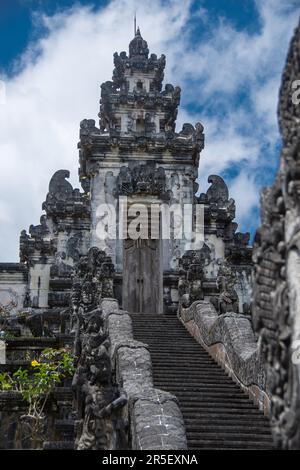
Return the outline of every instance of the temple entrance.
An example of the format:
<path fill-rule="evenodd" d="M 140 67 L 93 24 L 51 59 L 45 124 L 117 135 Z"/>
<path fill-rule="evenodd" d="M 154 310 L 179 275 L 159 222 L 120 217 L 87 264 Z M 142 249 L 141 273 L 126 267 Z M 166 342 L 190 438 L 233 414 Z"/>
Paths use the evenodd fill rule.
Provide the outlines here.
<path fill-rule="evenodd" d="M 162 313 L 162 276 L 160 252 L 160 240 L 144 239 L 135 240 L 127 239 L 124 243 L 123 276 L 123 308 L 131 313 Z"/>

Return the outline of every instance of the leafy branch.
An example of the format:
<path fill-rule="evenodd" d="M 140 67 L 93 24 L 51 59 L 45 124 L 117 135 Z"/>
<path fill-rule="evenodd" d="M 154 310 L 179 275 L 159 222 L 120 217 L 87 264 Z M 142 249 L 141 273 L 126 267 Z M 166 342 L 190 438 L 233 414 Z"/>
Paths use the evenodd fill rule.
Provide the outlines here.
<path fill-rule="evenodd" d="M 0 373 L 0 391 L 16 391 L 20 392 L 23 398 L 27 403 L 28 407 L 25 414 L 20 417 L 29 425 L 31 437 L 35 448 L 42 440 L 45 418 L 45 408 L 48 400 L 55 387 L 62 383 L 64 379 L 73 375 L 75 369 L 74 364 L 74 358 L 67 349 L 49 349 L 44 350 L 38 359 L 32 361 L 30 370 L 20 368 L 12 375 L 6 372 Z"/>

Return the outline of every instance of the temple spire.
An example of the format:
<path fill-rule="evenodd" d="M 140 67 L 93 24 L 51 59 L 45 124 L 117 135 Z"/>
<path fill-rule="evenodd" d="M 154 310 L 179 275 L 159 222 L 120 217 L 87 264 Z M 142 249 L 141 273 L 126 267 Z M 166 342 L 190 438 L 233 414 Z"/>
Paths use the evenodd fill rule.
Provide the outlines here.
<path fill-rule="evenodd" d="M 137 32 L 136 23 L 136 12 L 135 10 L 134 19 L 134 35 L 135 37 Z"/>
<path fill-rule="evenodd" d="M 135 57 L 143 57 L 147 58 L 149 53 L 148 45 L 141 35 L 140 29 L 138 26 L 135 32 L 135 36 L 134 39 L 130 42 L 129 47 L 129 56 L 130 58 Z"/>

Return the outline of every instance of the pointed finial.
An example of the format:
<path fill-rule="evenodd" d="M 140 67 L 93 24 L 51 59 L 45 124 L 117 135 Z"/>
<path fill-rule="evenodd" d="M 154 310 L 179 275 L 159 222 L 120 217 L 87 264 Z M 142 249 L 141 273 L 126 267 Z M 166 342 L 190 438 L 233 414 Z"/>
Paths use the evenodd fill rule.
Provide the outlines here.
<path fill-rule="evenodd" d="M 136 36 L 136 31 L 137 33 L 136 28 L 136 12 L 135 10 L 134 19 L 134 36 Z"/>

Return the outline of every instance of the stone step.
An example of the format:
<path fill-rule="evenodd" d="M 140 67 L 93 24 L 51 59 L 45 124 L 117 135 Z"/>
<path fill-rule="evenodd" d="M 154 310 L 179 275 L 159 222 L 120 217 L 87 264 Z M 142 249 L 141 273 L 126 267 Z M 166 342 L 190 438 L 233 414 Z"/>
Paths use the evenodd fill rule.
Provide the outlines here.
<path fill-rule="evenodd" d="M 172 349 L 157 348 L 147 344 L 148 347 L 154 358 L 159 356 L 159 354 L 166 359 L 171 359 L 172 357 L 180 360 L 181 359 L 192 361 L 197 359 L 198 360 L 206 360 L 212 363 L 216 364 L 211 356 L 205 353 L 198 352 L 197 350 L 193 351 L 182 348 L 178 350 L 178 348 Z"/>
<path fill-rule="evenodd" d="M 25 360 L 7 360 L 5 364 L 0 364 L 0 372 L 16 372 L 19 368 L 23 368 L 27 369 L 31 367 L 31 361 Z"/>
<path fill-rule="evenodd" d="M 182 407 L 187 406 L 197 408 L 197 406 L 205 403 L 206 404 L 225 409 L 232 407 L 236 408 L 236 409 L 240 408 L 244 408 L 249 409 L 253 408 L 254 404 L 249 401 L 251 400 L 243 400 L 238 398 L 234 398 L 230 397 L 228 402 L 224 401 L 224 397 L 218 397 L 217 395 L 211 396 L 213 395 L 204 395 L 200 397 L 197 396 L 189 398 L 181 397 L 177 397 Z"/>
<path fill-rule="evenodd" d="M 176 339 L 181 342 L 187 342 L 189 338 L 188 337 L 188 333 L 179 333 L 175 330 L 171 330 L 169 329 L 165 331 L 163 330 L 156 330 L 158 331 L 151 330 L 145 331 L 141 330 L 133 329 L 134 334 L 137 336 L 141 336 L 144 338 L 149 338 L 153 343 L 157 342 L 161 339 L 163 338 L 168 339 L 172 342 Z M 192 340 L 190 343 L 192 345 L 196 345 L 200 346 L 197 342 Z"/>
<path fill-rule="evenodd" d="M 70 440 L 72 441 L 45 441 L 43 445 L 43 449 L 46 450 L 74 450 L 74 441 Z"/>
<path fill-rule="evenodd" d="M 249 402 L 250 398 L 241 392 L 225 391 L 211 390 L 204 390 L 204 389 L 199 392 L 181 391 L 176 391 L 172 389 L 167 390 L 175 393 L 177 397 L 181 400 L 186 400 L 193 401 L 198 399 L 201 400 L 206 397 L 210 399 L 214 398 L 227 400 L 230 399 L 245 402 Z M 158 388 L 162 388 L 161 384 Z"/>
<path fill-rule="evenodd" d="M 185 370 L 188 370 L 189 367 L 192 368 L 196 366 L 201 366 L 203 365 L 213 370 L 217 370 L 223 373 L 223 375 L 227 375 L 225 371 L 215 362 L 211 362 L 210 358 L 204 358 L 187 355 L 186 357 L 178 356 L 170 353 L 165 356 L 163 352 L 160 356 L 156 354 L 155 357 L 150 349 L 150 353 L 153 365 L 157 366 L 159 365 L 163 368 L 168 368 L 169 366 L 176 367 L 180 365 L 184 366 Z"/>
<path fill-rule="evenodd" d="M 177 355 L 170 353 L 166 354 L 162 352 L 162 355 L 153 354 L 150 347 L 150 354 L 152 359 L 152 363 L 156 365 L 160 365 L 163 367 L 168 367 L 169 365 L 173 366 L 184 365 L 186 369 L 193 366 L 202 365 L 208 366 L 212 369 L 221 370 L 224 375 L 224 371 L 214 362 L 209 358 L 191 357 L 191 355 Z"/>
<path fill-rule="evenodd" d="M 239 396 L 244 396 L 248 399 L 248 395 L 241 395 L 241 391 L 235 387 L 227 386 L 229 387 L 221 386 L 206 386 L 205 384 L 201 387 L 186 387 L 182 390 L 179 389 L 178 386 L 174 387 L 171 385 L 163 385 L 165 391 L 169 391 L 179 397 L 181 393 L 187 396 L 192 395 L 200 396 L 204 393 L 216 393 L 225 395 L 235 393 L 233 394 L 239 393 Z"/>
<path fill-rule="evenodd" d="M 213 429 L 219 426 L 247 426 L 247 429 L 255 428 L 260 429 L 267 429 L 269 433 L 269 420 L 265 416 L 265 420 L 260 418 L 262 418 L 260 414 L 258 415 L 245 416 L 236 414 L 233 417 L 228 414 L 223 415 L 219 414 L 217 419 L 214 414 L 206 414 L 202 413 L 204 414 L 199 414 L 193 417 L 187 418 L 186 417 L 185 422 L 189 427 L 190 430 L 194 426 L 212 426 Z"/>
<path fill-rule="evenodd" d="M 187 374 L 182 381 L 174 379 L 172 376 L 168 377 L 168 384 L 175 388 L 186 382 L 188 380 L 190 385 L 198 386 L 198 385 L 210 387 L 217 387 L 230 385 L 235 386 L 228 380 L 223 379 L 219 380 L 218 377 L 205 377 L 201 376 L 193 377 L 189 377 Z M 164 375 L 160 377 L 155 375 L 154 380 L 155 383 L 162 383 L 165 387 L 166 380 Z"/>
<path fill-rule="evenodd" d="M 132 315 L 134 338 L 148 344 L 152 362 L 154 386 L 162 390 L 168 391 L 176 396 L 185 421 L 188 444 L 188 449 L 263 449 L 272 448 L 272 440 L 268 420 L 243 391 L 211 357 L 205 349 L 193 339 L 177 318 L 168 318 L 154 314 L 149 315 Z"/>
<path fill-rule="evenodd" d="M 58 434 L 60 437 L 66 439 L 64 440 L 69 440 L 74 439 L 75 428 L 74 425 L 74 420 L 72 419 L 56 419 L 55 422 L 55 429 Z"/>
<path fill-rule="evenodd" d="M 267 443 L 258 441 L 257 442 L 237 441 L 231 442 L 233 441 L 199 441 L 198 439 L 194 440 L 190 439 L 188 443 L 188 449 L 191 450 L 251 450 L 272 450 L 273 446 L 270 442 L 269 446 Z"/>
<path fill-rule="evenodd" d="M 55 425 L 57 429 L 74 430 L 74 419 L 55 419 Z"/>
<path fill-rule="evenodd" d="M 154 375 L 163 379 L 166 378 L 166 381 L 171 378 L 175 378 L 184 380 L 188 377 L 197 379 L 197 377 L 202 378 L 206 376 L 207 378 L 214 377 L 220 381 L 224 380 L 226 382 L 236 383 L 230 378 L 231 377 L 222 371 L 213 368 L 201 367 L 201 364 L 196 365 L 190 369 L 185 368 L 182 366 L 171 365 L 168 367 L 163 367 L 158 363 L 153 364 L 153 371 Z"/>
<path fill-rule="evenodd" d="M 206 371 L 201 371 L 201 370 L 196 373 L 192 374 L 192 373 L 183 374 L 182 379 L 179 378 L 172 374 L 163 373 L 157 374 L 153 371 L 153 378 L 155 382 L 175 386 L 179 386 L 186 383 L 188 380 L 190 385 L 209 385 L 213 384 L 220 385 L 226 385 L 231 383 L 220 375 L 216 373 L 217 374 L 212 373 L 210 374 Z"/>
<path fill-rule="evenodd" d="M 244 429 L 244 432 L 230 432 L 232 431 L 224 432 L 220 432 L 220 433 L 212 431 L 205 430 L 204 432 L 192 432 L 191 433 L 189 429 L 186 434 L 188 439 L 193 440 L 198 439 L 202 441 L 208 441 L 206 440 L 213 441 L 232 441 L 234 444 L 236 441 L 257 442 L 265 442 L 272 443 L 272 439 L 270 434 L 266 435 L 265 434 L 257 436 L 257 433 L 252 434 Z"/>
<path fill-rule="evenodd" d="M 262 419 L 266 419 L 258 409 L 254 406 L 244 406 L 234 407 L 232 404 L 228 406 L 224 406 L 221 404 L 216 403 L 212 406 L 208 404 L 199 403 L 196 407 L 189 404 L 181 404 L 181 409 L 187 419 L 200 418 L 209 416 L 212 419 L 220 419 L 224 416 L 224 419 L 231 419 L 232 415 L 239 417 L 243 417 L 248 416 L 251 420 L 253 416 L 258 417 Z"/>
<path fill-rule="evenodd" d="M 137 335 L 139 334 L 135 334 L 135 338 L 139 338 L 146 342 L 148 341 L 150 343 L 158 346 L 159 345 L 163 348 L 170 348 L 175 347 L 179 345 L 189 347 L 190 349 L 194 349 L 199 351 L 206 352 L 206 350 L 202 348 L 202 346 L 194 341 L 190 343 L 188 339 L 189 338 L 182 338 L 182 339 L 175 334 L 174 335 L 174 336 L 168 338 L 168 334 L 161 334 L 160 338 L 158 334 L 154 339 L 151 335 L 156 333 L 150 333 L 152 334 L 148 336 L 143 334 Z M 163 340 L 164 344 L 160 344 Z"/>
<path fill-rule="evenodd" d="M 135 338 L 135 339 L 147 345 L 150 349 L 153 354 L 160 352 L 166 354 L 173 354 L 179 357 L 183 356 L 187 357 L 190 355 L 194 355 L 201 359 L 201 358 L 205 358 L 212 359 L 210 355 L 205 351 L 196 349 L 198 347 L 188 347 L 178 342 L 173 346 L 165 347 L 160 347 L 159 342 L 157 345 L 148 341 L 143 338 Z"/>
<path fill-rule="evenodd" d="M 168 383 L 167 385 L 164 385 L 165 389 L 171 388 L 173 392 L 176 392 L 197 393 L 201 393 L 202 391 L 209 390 L 214 391 L 214 390 L 218 391 L 222 391 L 226 393 L 229 392 L 234 392 L 236 391 L 241 392 L 241 391 L 236 385 L 232 384 L 224 385 L 225 384 L 209 385 L 205 384 L 199 385 L 193 385 L 189 384 L 187 385 L 185 384 L 182 388 L 179 386 L 173 386 Z"/>
<path fill-rule="evenodd" d="M 10 338 L 6 340 L 7 349 L 9 350 L 13 349 L 18 350 L 22 350 L 26 349 L 31 350 L 42 350 L 48 348 L 55 348 L 59 346 L 59 342 L 57 338 L 53 337 L 17 337 L 15 338 Z"/>
<path fill-rule="evenodd" d="M 209 436 L 210 434 L 217 435 L 226 433 L 226 436 L 236 432 L 241 439 L 244 434 L 247 436 L 254 435 L 257 439 L 257 434 L 262 435 L 262 437 L 266 436 L 270 441 L 270 430 L 268 426 L 264 426 L 254 425 L 249 424 L 247 426 L 239 424 L 240 423 L 236 421 L 232 421 L 231 423 L 225 423 L 220 425 L 206 423 L 194 425 L 188 425 L 188 432 L 191 434 L 204 434 Z"/>
<path fill-rule="evenodd" d="M 71 387 L 55 387 L 53 391 L 53 394 L 56 399 L 57 400 L 63 402 L 72 402 L 73 398 L 73 393 Z"/>
<path fill-rule="evenodd" d="M 198 342 L 191 337 L 188 337 L 188 333 L 184 336 L 179 334 L 175 332 L 171 334 L 166 331 L 155 332 L 151 332 L 147 333 L 142 333 L 134 332 L 134 335 L 144 337 L 142 338 L 147 339 L 154 344 L 158 344 L 160 341 L 162 347 L 174 346 L 178 343 L 181 343 L 191 347 L 191 348 L 196 347 L 200 351 L 206 351 Z M 167 343 L 166 338 L 168 341 Z"/>
<path fill-rule="evenodd" d="M 152 363 L 153 367 L 154 374 L 157 374 L 157 376 L 166 377 L 172 376 L 178 378 L 178 379 L 183 378 L 186 376 L 197 377 L 197 375 L 201 376 L 205 375 L 209 378 L 211 373 L 212 374 L 232 383 L 235 383 L 228 374 L 216 367 L 210 367 L 205 364 L 202 365 L 201 362 L 192 366 L 188 368 L 182 364 L 178 365 L 175 363 L 168 366 L 160 362 L 156 362 Z"/>
<path fill-rule="evenodd" d="M 182 378 L 187 377 L 197 377 L 197 375 L 217 376 L 225 379 L 230 376 L 225 375 L 224 372 L 216 368 L 208 366 L 204 364 L 194 365 L 193 369 L 188 369 L 181 364 L 179 364 L 176 368 L 176 364 L 172 364 L 167 368 L 161 366 L 160 363 L 154 363 L 153 366 L 153 370 L 155 375 L 163 377 L 168 377 L 173 376 L 178 378 L 178 373 L 180 374 Z M 175 371 L 178 371 L 177 375 Z"/>
<path fill-rule="evenodd" d="M 183 362 L 174 360 L 169 362 L 169 365 L 162 359 L 157 359 L 152 361 L 153 367 L 157 372 L 161 371 L 161 373 L 166 373 L 164 372 L 170 371 L 170 373 L 178 373 L 180 374 L 184 372 L 188 374 L 196 372 L 205 369 L 211 372 L 217 372 L 225 378 L 230 376 L 216 365 L 208 363 L 207 362 L 197 361 L 194 360 L 192 363 L 188 364 L 184 361 Z"/>

